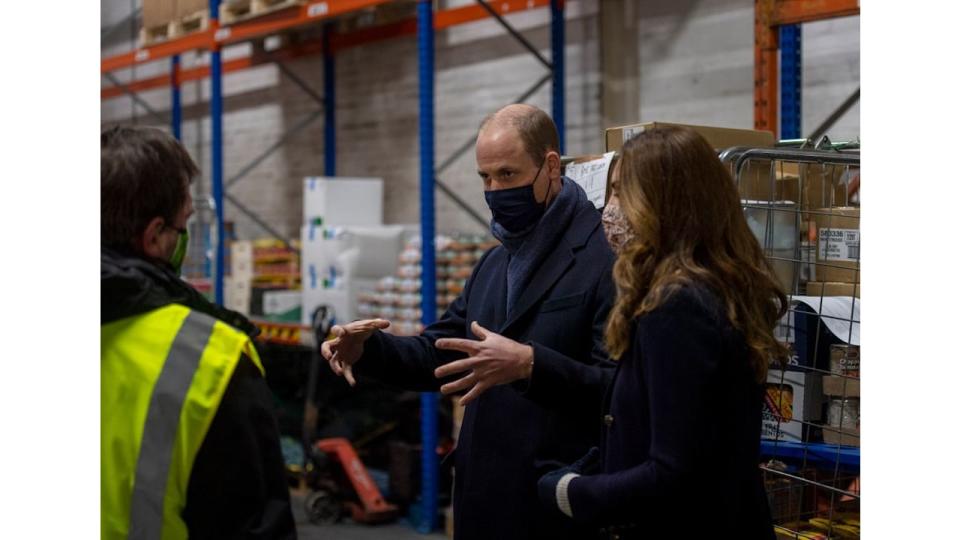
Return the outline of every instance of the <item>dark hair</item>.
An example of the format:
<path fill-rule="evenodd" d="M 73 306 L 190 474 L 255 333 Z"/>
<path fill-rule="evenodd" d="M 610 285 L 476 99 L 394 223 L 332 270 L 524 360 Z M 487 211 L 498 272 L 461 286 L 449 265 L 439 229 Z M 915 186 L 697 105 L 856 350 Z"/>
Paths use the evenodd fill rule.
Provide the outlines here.
<path fill-rule="evenodd" d="M 199 172 L 198 167 L 184 148 L 175 138 L 159 129 L 133 126 L 116 126 L 101 132 L 101 244 L 112 248 L 130 248 L 154 217 L 162 217 L 168 224 L 173 224 L 188 198 L 189 183 Z"/>
<path fill-rule="evenodd" d="M 526 104 L 523 111 L 512 110 L 506 111 L 502 109 L 488 115 L 482 120 L 478 130 L 483 130 L 486 125 L 496 118 L 505 122 L 513 127 L 518 131 L 526 151 L 536 165 L 543 162 L 548 151 L 559 151 L 559 138 L 556 126 L 550 116 L 540 109 Z"/>
<path fill-rule="evenodd" d="M 765 380 L 769 361 L 786 359 L 789 350 L 773 336 L 773 329 L 787 309 L 787 300 L 758 242 L 748 227 L 732 177 L 709 144 L 701 135 L 687 128 L 667 127 L 648 130 L 625 143 L 614 183 L 615 194 L 634 234 L 617 258 L 613 272 L 618 297 L 607 321 L 606 344 L 612 356 L 618 359 L 628 347 L 632 319 L 658 308 L 681 284 L 702 283 L 719 296 L 731 324 L 743 334 L 750 352 L 751 366 L 758 382 Z"/>

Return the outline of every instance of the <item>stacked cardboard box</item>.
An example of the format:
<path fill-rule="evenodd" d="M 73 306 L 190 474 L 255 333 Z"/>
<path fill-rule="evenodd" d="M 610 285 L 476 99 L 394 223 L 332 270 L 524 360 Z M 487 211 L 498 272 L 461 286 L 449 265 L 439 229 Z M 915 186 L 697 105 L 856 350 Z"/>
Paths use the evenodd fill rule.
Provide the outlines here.
<path fill-rule="evenodd" d="M 706 126 L 688 125 L 657 121 L 616 127 L 605 129 L 606 151 L 619 151 L 627 140 L 649 129 L 674 126 L 689 128 L 703 136 L 712 147 L 718 150 L 739 146 L 759 148 L 766 147 L 773 147 L 776 141 L 773 134 L 767 131 Z M 769 161 L 750 161 L 738 184 L 743 199 L 768 201 L 777 200 L 776 195 L 772 192 L 769 177 L 770 165 Z"/>
<path fill-rule="evenodd" d="M 209 25 L 208 0 L 144 0 L 142 8 L 142 24 L 139 43 L 141 47 L 168 40 L 199 31 L 205 30 Z"/>
<path fill-rule="evenodd" d="M 318 177 L 308 177 L 304 179 L 303 204 L 303 223 L 324 226 L 377 226 L 383 224 L 383 180 L 378 178 Z"/>
<path fill-rule="evenodd" d="M 144 0 L 142 7 L 142 26 L 140 31 L 139 42 L 140 46 L 144 46 L 170 38 L 170 25 L 176 20 L 176 0 Z"/>
<path fill-rule="evenodd" d="M 311 224 L 304 227 L 302 279 L 304 300 L 303 324 L 309 324 L 313 312 L 319 304 L 334 307 L 336 320 L 343 322 L 365 317 L 357 308 L 359 296 L 373 291 L 380 276 L 395 273 L 397 266 L 398 257 L 404 244 L 404 239 L 415 233 L 415 227 L 399 225 L 358 227 L 320 227 Z"/>
<path fill-rule="evenodd" d="M 235 241 L 230 243 L 230 268 L 229 275 L 224 278 L 224 307 L 248 315 L 250 314 L 254 265 L 253 260 L 253 241 Z"/>
<path fill-rule="evenodd" d="M 806 284 L 806 296 L 822 296 L 826 297 L 833 296 L 847 296 L 860 297 L 861 292 L 859 283 L 815 282 L 817 281 L 811 281 Z"/>
<path fill-rule="evenodd" d="M 860 209 L 853 207 L 836 207 L 816 209 L 814 217 L 817 228 L 817 280 L 824 282 L 855 284 L 860 282 L 859 264 L 860 260 Z"/>
<path fill-rule="evenodd" d="M 836 345 L 831 347 L 831 358 L 830 371 L 835 374 L 823 377 L 823 395 L 828 405 L 826 424 L 823 430 L 824 441 L 831 444 L 860 446 L 860 435 L 859 431 L 860 419 L 860 346 Z"/>
<path fill-rule="evenodd" d="M 313 312 L 321 305 L 332 306 L 335 318 L 339 323 L 356 319 L 356 298 L 360 291 L 371 288 L 375 281 L 362 272 L 367 266 L 360 258 L 376 253 L 376 249 L 363 249 L 354 245 L 359 232 L 348 229 L 376 229 L 382 227 L 383 199 L 383 180 L 375 178 L 308 177 L 304 180 L 303 199 L 303 226 L 301 230 L 301 275 L 302 297 L 301 324 L 311 324 Z"/>

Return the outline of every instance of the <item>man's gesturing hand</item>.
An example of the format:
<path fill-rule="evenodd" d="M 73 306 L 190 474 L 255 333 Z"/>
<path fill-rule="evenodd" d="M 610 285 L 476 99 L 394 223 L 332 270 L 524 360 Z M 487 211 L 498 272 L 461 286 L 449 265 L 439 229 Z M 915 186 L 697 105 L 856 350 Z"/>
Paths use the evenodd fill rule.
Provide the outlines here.
<path fill-rule="evenodd" d="M 358 361 L 363 352 L 363 344 L 375 330 L 389 328 L 390 322 L 382 319 L 370 319 L 352 322 L 344 325 L 337 325 L 330 329 L 335 338 L 324 342 L 321 347 L 321 353 L 336 375 L 344 376 L 350 385 L 354 386 L 356 382 L 352 373 L 352 365 Z"/>
<path fill-rule="evenodd" d="M 480 340 L 449 338 L 438 339 L 434 345 L 440 349 L 460 351 L 469 354 L 468 358 L 455 361 L 437 368 L 434 373 L 438 379 L 460 372 L 468 372 L 464 377 L 440 387 L 444 395 L 470 389 L 461 399 L 460 403 L 465 405 L 493 386 L 531 377 L 533 357 L 533 348 L 487 330 L 474 321 L 471 326 L 472 331 Z"/>

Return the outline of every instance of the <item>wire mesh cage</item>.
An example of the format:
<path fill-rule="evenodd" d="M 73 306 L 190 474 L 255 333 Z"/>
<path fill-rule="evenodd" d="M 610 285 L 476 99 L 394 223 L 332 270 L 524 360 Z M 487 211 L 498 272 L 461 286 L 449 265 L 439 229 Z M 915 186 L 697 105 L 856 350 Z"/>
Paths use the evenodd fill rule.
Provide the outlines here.
<path fill-rule="evenodd" d="M 736 147 L 721 152 L 720 159 L 729 166 L 738 187 L 746 219 L 788 297 L 789 310 L 776 329 L 776 337 L 789 346 L 792 355 L 786 365 L 771 366 L 766 385 L 763 420 L 762 468 L 778 538 L 859 538 L 860 342 L 860 252 L 859 151 L 839 148 L 817 149 Z"/>

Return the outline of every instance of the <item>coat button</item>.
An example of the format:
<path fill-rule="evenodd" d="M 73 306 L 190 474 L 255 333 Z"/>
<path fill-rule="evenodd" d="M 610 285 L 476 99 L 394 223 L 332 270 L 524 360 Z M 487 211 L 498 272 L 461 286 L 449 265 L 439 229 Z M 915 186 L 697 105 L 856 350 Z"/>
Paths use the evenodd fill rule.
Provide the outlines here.
<path fill-rule="evenodd" d="M 608 414 L 604 416 L 603 420 L 605 425 L 609 427 L 610 426 L 612 426 L 614 419 L 615 418 L 611 415 Z"/>

